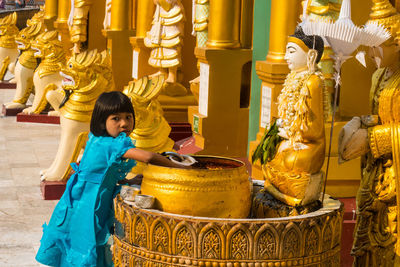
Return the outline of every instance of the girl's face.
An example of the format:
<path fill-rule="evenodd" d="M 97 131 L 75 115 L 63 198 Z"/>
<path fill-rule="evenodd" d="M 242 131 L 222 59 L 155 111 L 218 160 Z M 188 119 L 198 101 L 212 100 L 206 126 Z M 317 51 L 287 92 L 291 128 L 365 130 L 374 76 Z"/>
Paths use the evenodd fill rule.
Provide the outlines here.
<path fill-rule="evenodd" d="M 126 112 L 122 112 L 120 113 L 113 114 L 109 116 L 108 117 L 106 121 L 106 129 L 108 134 L 113 137 L 116 137 L 122 132 L 126 133 L 127 136 L 129 136 L 133 130 L 134 126 L 133 114 Z"/>

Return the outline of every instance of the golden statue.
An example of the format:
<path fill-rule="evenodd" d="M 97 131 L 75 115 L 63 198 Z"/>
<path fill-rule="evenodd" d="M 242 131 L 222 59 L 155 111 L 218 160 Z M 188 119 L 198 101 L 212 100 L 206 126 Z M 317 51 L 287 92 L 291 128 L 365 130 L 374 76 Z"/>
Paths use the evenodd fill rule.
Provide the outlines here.
<path fill-rule="evenodd" d="M 55 31 L 48 31 L 40 34 L 32 43 L 32 49 L 35 51 L 34 56 L 41 59 L 41 62 L 34 72 L 33 78 L 33 82 L 35 90 L 35 95 L 32 106 L 24 109 L 22 112 L 26 114 L 39 114 L 44 110 L 47 105 L 46 94 L 49 90 L 54 90 L 61 87 L 62 76 L 58 73 L 61 69 L 61 65 L 65 64 L 65 56 L 62 44 L 58 39 L 58 33 Z"/>
<path fill-rule="evenodd" d="M 186 88 L 177 82 L 177 74 L 178 68 L 181 64 L 181 52 L 182 40 L 184 29 L 184 11 L 183 6 L 180 0 L 155 0 L 156 8 L 151 29 L 144 40 L 146 46 L 152 49 L 148 63 L 154 67 L 160 69 L 160 73 L 165 73 L 167 77 L 162 93 L 172 96 L 182 96 L 187 94 Z"/>
<path fill-rule="evenodd" d="M 136 147 L 145 150 L 155 152 L 159 152 L 172 151 L 175 142 L 169 138 L 171 128 L 163 115 L 163 111 L 160 103 L 156 99 L 162 89 L 165 79 L 164 75 L 159 75 L 151 78 L 146 76 L 134 82 L 130 82 L 124 89 L 124 93 L 129 96 L 135 109 L 135 113 L 136 123 L 135 128 L 130 136 L 135 142 Z M 142 173 L 145 165 L 146 164 L 138 162 L 136 167 L 133 170 L 134 173 Z"/>
<path fill-rule="evenodd" d="M 31 47 L 31 42 L 41 33 L 45 31 L 44 18 L 44 11 L 38 11 L 32 18 L 27 21 L 27 27 L 21 30 L 15 38 L 15 42 L 17 43 L 20 53 L 14 71 L 15 77 L 11 82 L 16 82 L 16 90 L 13 101 L 5 104 L 6 108 L 16 108 L 21 109 L 26 107 L 26 103 L 33 89 L 33 75 L 38 63 L 34 55 L 34 51 Z"/>
<path fill-rule="evenodd" d="M 342 0 L 308 0 L 310 1 L 304 0 L 302 4 L 305 5 L 308 1 L 308 4 L 306 8 L 307 12 L 311 19 L 315 17 L 318 18 L 322 16 L 327 17 L 333 20 L 335 20 L 338 18 L 341 7 L 341 4 Z"/>
<path fill-rule="evenodd" d="M 79 135 L 83 132 L 88 132 L 91 115 L 95 102 L 100 94 L 106 91 L 110 91 L 114 89 L 114 85 L 111 72 L 110 59 L 106 51 L 99 53 L 95 50 L 92 50 L 73 55 L 69 60 L 66 66 L 62 68 L 61 73 L 64 79 L 62 83 L 63 93 L 61 90 L 51 91 L 47 93 L 47 98 L 53 107 L 60 112 L 61 139 L 57 153 L 53 162 L 48 169 L 41 171 L 41 176 L 42 180 L 51 181 L 59 181 L 66 180 L 70 171 L 69 163 L 76 161 L 80 151 L 85 142 L 85 135 Z"/>
<path fill-rule="evenodd" d="M 306 36 L 299 26 L 294 35 L 290 36 L 286 48 L 285 58 L 291 71 L 286 78 L 283 88 L 278 98 L 278 114 L 279 118 L 276 123 L 264 137 L 259 146 L 267 148 L 273 148 L 272 154 L 267 155 L 271 151 L 266 151 L 266 155 L 262 161 L 262 169 L 265 180 L 265 190 L 276 199 L 290 206 L 304 206 L 314 202 L 319 199 L 321 190 L 322 174 L 320 170 L 323 164 L 325 156 L 325 141 L 323 108 L 324 94 L 324 85 L 322 75 L 317 69 L 316 65 L 321 58 L 323 51 L 323 41 L 320 36 Z M 274 145 L 268 138 L 275 135 Z M 261 151 L 256 149 L 255 154 Z"/>
<path fill-rule="evenodd" d="M 70 26 L 70 31 L 71 41 L 74 45 L 73 50 L 74 53 L 79 53 L 81 48 L 81 44 L 87 40 L 88 13 L 92 4 L 92 0 L 72 0 L 73 6 L 72 4 L 69 24 Z"/>
<path fill-rule="evenodd" d="M 16 11 L 15 12 L 5 17 L 0 19 L 0 65 L 1 63 L 0 70 L 0 80 L 3 80 L 5 74 L 8 68 L 13 74 L 13 67 L 19 53 L 18 52 L 17 45 L 15 42 L 15 38 L 18 33 L 18 28 L 16 27 L 17 17 Z"/>
<path fill-rule="evenodd" d="M 375 61 L 378 68 L 373 75 L 370 95 L 371 115 L 354 118 L 343 128 L 339 142 L 339 154 L 345 160 L 349 160 L 364 154 L 363 158 L 361 183 L 357 196 L 357 217 L 352 254 L 355 258 L 353 266 L 399 266 L 400 244 L 399 229 L 399 209 L 398 202 L 399 198 L 400 138 L 400 56 L 399 50 L 400 26 L 400 15 L 388 0 L 373 0 L 372 12 L 369 16 L 371 20 L 383 26 L 390 31 L 392 37 L 380 46 L 370 49 L 369 54 Z"/>

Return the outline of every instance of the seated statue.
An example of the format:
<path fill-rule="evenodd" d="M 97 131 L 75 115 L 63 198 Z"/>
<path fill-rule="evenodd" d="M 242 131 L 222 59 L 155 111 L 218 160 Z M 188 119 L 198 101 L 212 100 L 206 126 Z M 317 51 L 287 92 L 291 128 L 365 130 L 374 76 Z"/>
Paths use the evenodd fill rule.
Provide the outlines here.
<path fill-rule="evenodd" d="M 4 80 L 3 79 L 8 68 L 13 74 L 13 68 L 12 66 L 15 62 L 18 56 L 18 51 L 17 46 L 15 42 L 15 38 L 17 35 L 19 30 L 16 26 L 17 16 L 16 12 L 15 12 L 5 17 L 0 19 L 0 80 Z"/>
<path fill-rule="evenodd" d="M 49 102 L 60 115 L 61 137 L 57 153 L 52 164 L 48 169 L 41 171 L 41 176 L 42 180 L 51 181 L 59 181 L 66 180 L 70 171 L 70 163 L 75 162 L 81 149 L 85 143 L 85 135 L 80 133 L 89 131 L 90 120 L 94 105 L 96 100 L 100 94 L 106 91 L 110 91 L 114 89 L 114 84 L 112 76 L 110 59 L 106 52 L 98 53 L 96 49 L 75 54 L 71 57 L 66 65 L 60 72 L 63 77 L 62 86 L 63 90 L 57 90 L 49 91 L 46 96 Z"/>
<path fill-rule="evenodd" d="M 6 108 L 12 108 L 22 109 L 26 107 L 26 103 L 33 90 L 33 75 L 38 63 L 34 55 L 34 51 L 31 47 L 31 42 L 41 33 L 45 31 L 44 18 L 44 11 L 40 11 L 27 21 L 27 27 L 21 30 L 15 38 L 15 42 L 17 43 L 20 54 L 15 65 L 14 75 L 15 75 L 14 79 L 11 82 L 16 82 L 16 91 L 12 102 L 5 104 Z"/>
<path fill-rule="evenodd" d="M 60 75 L 61 65 L 65 64 L 65 56 L 61 41 L 59 41 L 57 31 L 48 31 L 40 34 L 32 43 L 32 49 L 35 51 L 34 56 L 41 59 L 39 66 L 36 69 L 33 76 L 33 80 L 35 91 L 35 96 L 31 107 L 25 108 L 22 112 L 26 114 L 40 114 L 46 107 L 48 103 L 46 99 L 46 93 L 51 90 L 54 90 L 61 87 L 62 76 Z"/>
<path fill-rule="evenodd" d="M 285 58 L 291 71 L 286 78 L 283 88 L 278 98 L 278 119 L 270 131 L 275 130 L 279 141 L 272 144 L 264 144 L 272 140 L 265 139 L 260 145 L 266 147 L 276 146 L 275 155 L 268 155 L 269 161 L 265 160 L 262 169 L 265 180 L 264 190 L 284 204 L 291 206 L 303 206 L 316 201 L 320 196 L 323 175 L 320 171 L 324 161 L 325 155 L 324 110 L 323 102 L 324 98 L 324 84 L 322 75 L 317 69 L 316 65 L 321 58 L 324 46 L 322 38 L 318 36 L 306 36 L 299 26 L 294 35 L 290 36 L 286 48 Z"/>
<path fill-rule="evenodd" d="M 388 0 L 374 0 L 370 20 L 379 24 L 384 27 L 391 33 L 392 37 L 381 45 L 370 49 L 369 55 L 376 63 L 377 69 L 373 75 L 370 93 L 370 100 L 371 114 L 354 118 L 344 126 L 339 136 L 339 156 L 344 161 L 353 159 L 362 156 L 362 176 L 359 190 L 356 197 L 357 203 L 357 215 L 353 246 L 351 253 L 355 259 L 353 265 L 357 267 L 366 266 L 376 267 L 381 266 L 400 266 L 399 206 L 400 136 L 400 26 L 400 15 Z"/>

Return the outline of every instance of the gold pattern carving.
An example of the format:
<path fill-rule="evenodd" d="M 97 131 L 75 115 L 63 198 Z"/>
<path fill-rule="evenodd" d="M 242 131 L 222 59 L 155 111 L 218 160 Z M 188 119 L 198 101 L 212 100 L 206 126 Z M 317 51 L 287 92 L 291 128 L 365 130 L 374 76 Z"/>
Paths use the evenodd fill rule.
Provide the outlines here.
<path fill-rule="evenodd" d="M 305 255 L 313 255 L 318 253 L 319 247 L 319 231 L 318 231 L 316 226 L 314 226 L 306 233 L 305 238 Z"/>
<path fill-rule="evenodd" d="M 297 257 L 299 256 L 300 244 L 300 236 L 298 232 L 293 228 L 291 228 L 286 234 L 283 239 L 282 253 L 282 257 L 287 258 L 292 258 Z"/>
<path fill-rule="evenodd" d="M 185 256 L 189 256 L 193 257 L 194 255 L 194 246 L 193 237 L 192 235 L 186 227 L 182 227 L 178 232 L 177 234 L 176 241 L 176 254 L 179 255 Z"/>
<path fill-rule="evenodd" d="M 219 236 L 214 229 L 210 229 L 204 236 L 204 238 L 202 244 L 202 254 L 204 254 L 205 258 L 212 259 L 220 259 L 221 257 L 221 240 Z"/>
<path fill-rule="evenodd" d="M 249 246 L 249 241 L 246 234 L 241 230 L 239 230 L 232 236 L 231 245 L 230 243 L 231 249 L 231 253 L 230 257 L 233 259 L 240 260 L 248 258 Z"/>
<path fill-rule="evenodd" d="M 142 218 L 139 217 L 136 222 L 134 228 L 134 234 L 133 243 L 138 245 L 139 246 L 143 247 L 147 247 L 147 230 Z"/>
<path fill-rule="evenodd" d="M 165 228 L 162 223 L 158 223 L 154 229 L 153 238 L 153 247 L 154 247 L 156 251 L 161 252 L 168 253 L 168 234 Z"/>
<path fill-rule="evenodd" d="M 115 216 L 121 224 L 126 224 L 126 218 L 130 217 L 132 228 L 132 238 L 131 242 L 115 235 L 114 239 L 113 254 L 115 267 L 130 266 L 166 266 L 170 267 L 181 266 L 301 266 L 340 266 L 340 244 L 335 242 L 327 241 L 330 246 L 324 251 L 319 243 L 323 238 L 319 226 L 323 229 L 329 229 L 328 239 L 332 240 L 332 236 L 340 236 L 340 233 L 331 233 L 341 227 L 332 227 L 333 223 L 341 222 L 343 217 L 343 209 L 341 204 L 332 200 L 330 207 L 315 215 L 311 213 L 301 219 L 276 220 L 272 219 L 248 219 L 244 224 L 243 220 L 231 219 L 224 219 L 184 216 L 161 212 L 156 210 L 145 210 L 130 206 L 117 197 L 115 201 Z M 147 225 L 151 225 L 150 231 L 151 241 L 147 244 Z"/>

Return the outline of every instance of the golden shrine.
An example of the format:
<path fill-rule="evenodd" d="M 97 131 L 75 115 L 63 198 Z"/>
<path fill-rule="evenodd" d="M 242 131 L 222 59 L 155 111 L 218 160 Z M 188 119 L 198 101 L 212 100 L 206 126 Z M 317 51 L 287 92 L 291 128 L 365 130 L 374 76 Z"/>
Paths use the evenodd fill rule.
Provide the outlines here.
<path fill-rule="evenodd" d="M 9 61 L 15 61 L 17 48 L 23 51 L 17 62 L 26 63 L 29 51 L 29 75 L 22 77 L 19 64 L 15 72 L 17 88 L 25 88 L 24 93 L 18 93 L 11 105 L 21 107 L 26 114 L 46 112 L 49 102 L 53 107 L 52 115 L 60 116 L 61 126 L 60 148 L 52 165 L 40 173 L 44 182 L 65 183 L 71 171 L 69 163 L 77 160 L 87 137 L 88 125 L 95 100 L 103 91 L 119 90 L 130 98 L 137 113 L 136 127 L 130 136 L 139 148 L 160 153 L 173 150 L 195 152 L 196 163 L 188 170 L 141 164 L 132 170 L 132 174 L 143 173 L 140 194 L 153 196 L 155 200 L 153 208 L 142 208 L 118 195 L 114 201 L 116 225 L 112 251 L 114 266 L 341 266 L 342 241 L 342 233 L 345 208 L 341 202 L 331 197 L 357 197 L 357 221 L 353 246 L 354 266 L 388 266 L 399 263 L 398 213 L 399 199 L 397 195 L 399 164 L 398 149 L 399 111 L 395 103 L 399 84 L 398 21 L 400 0 L 273 0 L 262 3 L 252 0 L 46 0 L 45 9 L 29 22 L 26 28 L 18 33 L 15 13 L 0 20 L 1 50 L 9 53 L 2 61 L 0 76 L 14 67 Z M 371 39 L 389 35 L 375 46 L 365 42 L 349 55 L 340 54 L 329 41 L 332 36 L 307 33 L 305 28 L 306 23 L 346 24 L 348 28 L 367 25 L 356 30 L 376 29 L 369 32 Z M 172 123 L 187 123 L 192 127 L 192 136 L 178 147 L 170 137 Z M 24 105 L 34 86 L 35 96 L 32 108 Z M 339 55 L 346 59 L 339 72 L 334 67 Z M 366 68 L 361 67 L 352 57 L 365 62 Z M 33 56 L 42 60 L 38 67 L 32 60 Z M 367 20 L 376 23 L 368 29 Z M 335 89 L 339 100 L 334 104 Z"/>

